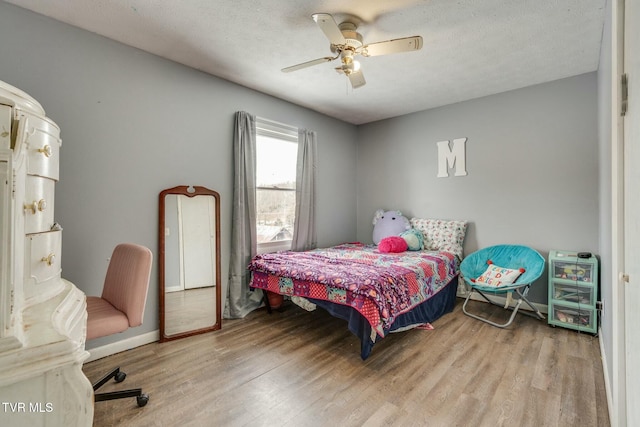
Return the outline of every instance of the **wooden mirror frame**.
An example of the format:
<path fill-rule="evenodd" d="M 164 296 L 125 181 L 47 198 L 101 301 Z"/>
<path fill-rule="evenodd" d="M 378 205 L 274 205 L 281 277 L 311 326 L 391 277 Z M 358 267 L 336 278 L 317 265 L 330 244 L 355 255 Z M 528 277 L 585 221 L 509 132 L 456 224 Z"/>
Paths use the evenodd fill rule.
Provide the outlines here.
<path fill-rule="evenodd" d="M 177 186 L 162 191 L 159 196 L 159 258 L 158 262 L 159 270 L 159 300 L 160 342 L 164 342 L 217 330 L 221 328 L 221 281 L 220 258 L 220 197 L 218 192 L 199 186 Z M 165 326 L 165 229 L 165 197 L 168 195 L 183 195 L 189 197 L 202 196 L 212 196 L 215 200 L 215 248 L 216 252 L 215 261 L 215 312 L 216 312 L 214 325 L 169 335 L 166 335 Z"/>

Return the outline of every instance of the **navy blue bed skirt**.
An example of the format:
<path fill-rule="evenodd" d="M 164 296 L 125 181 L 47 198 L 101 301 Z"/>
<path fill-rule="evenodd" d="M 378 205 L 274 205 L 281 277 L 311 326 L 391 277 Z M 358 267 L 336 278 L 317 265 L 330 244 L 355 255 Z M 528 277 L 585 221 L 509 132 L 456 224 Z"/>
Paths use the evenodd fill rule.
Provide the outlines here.
<path fill-rule="evenodd" d="M 400 329 L 427 323 L 435 321 L 443 315 L 452 311 L 455 306 L 458 280 L 458 276 L 455 276 L 450 282 L 435 295 L 428 300 L 417 306 L 410 311 L 402 314 L 397 317 L 391 327 L 385 331 L 385 335 L 390 332 Z M 361 340 L 361 357 L 363 361 L 368 358 L 376 341 L 383 339 L 379 336 L 375 334 L 375 341 L 371 341 L 371 327 L 369 323 L 358 311 L 351 307 L 322 300 L 310 299 L 308 300 L 329 312 L 333 316 L 347 321 L 349 330 Z"/>

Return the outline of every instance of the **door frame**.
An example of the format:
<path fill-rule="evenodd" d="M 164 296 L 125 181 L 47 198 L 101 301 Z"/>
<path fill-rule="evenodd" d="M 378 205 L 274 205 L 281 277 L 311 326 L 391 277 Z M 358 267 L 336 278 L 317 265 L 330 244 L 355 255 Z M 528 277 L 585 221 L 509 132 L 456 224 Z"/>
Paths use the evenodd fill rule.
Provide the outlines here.
<path fill-rule="evenodd" d="M 630 145 L 629 135 L 625 135 L 625 118 L 620 115 L 622 96 L 621 91 L 620 76 L 624 73 L 629 74 L 634 84 L 640 82 L 640 69 L 628 69 L 628 64 L 625 64 L 625 44 L 628 50 L 629 40 L 625 38 L 625 22 L 640 22 L 639 8 L 625 9 L 625 0 L 611 0 L 612 14 L 612 104 L 611 113 L 612 179 L 612 266 L 610 279 L 613 285 L 611 306 L 612 314 L 612 376 L 610 383 L 610 418 L 612 426 L 625 426 L 639 421 L 629 418 L 630 410 L 636 402 L 630 402 L 629 388 L 634 387 L 634 396 L 639 386 L 636 378 L 627 380 L 627 366 L 637 364 L 638 360 L 628 360 L 626 355 L 628 343 L 626 330 L 628 298 L 632 295 L 636 298 L 637 292 L 629 292 L 627 286 L 639 286 L 631 283 L 637 279 L 631 275 L 629 285 L 620 276 L 627 273 L 626 258 L 626 247 L 633 243 L 634 253 L 640 243 L 628 235 L 625 224 L 625 212 L 638 212 L 639 206 L 626 206 L 629 202 L 625 200 L 626 168 L 636 167 L 637 159 L 625 158 L 625 143 Z M 632 98 L 631 102 L 637 102 L 629 108 L 638 108 L 637 100 Z M 631 9 L 634 16 L 629 15 Z M 637 143 L 635 135 L 633 143 Z"/>

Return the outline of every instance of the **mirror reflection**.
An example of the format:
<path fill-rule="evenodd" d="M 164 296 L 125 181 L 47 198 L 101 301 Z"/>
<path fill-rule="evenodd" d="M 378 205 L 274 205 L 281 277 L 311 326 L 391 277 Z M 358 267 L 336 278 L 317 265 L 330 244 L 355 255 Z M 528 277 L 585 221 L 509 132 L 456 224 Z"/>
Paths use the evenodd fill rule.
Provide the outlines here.
<path fill-rule="evenodd" d="M 221 327 L 220 268 L 219 193 L 197 185 L 193 187 L 180 186 L 165 190 L 160 193 L 160 225 L 159 229 L 160 255 L 160 325 L 161 341 L 184 337 L 217 329 Z"/>

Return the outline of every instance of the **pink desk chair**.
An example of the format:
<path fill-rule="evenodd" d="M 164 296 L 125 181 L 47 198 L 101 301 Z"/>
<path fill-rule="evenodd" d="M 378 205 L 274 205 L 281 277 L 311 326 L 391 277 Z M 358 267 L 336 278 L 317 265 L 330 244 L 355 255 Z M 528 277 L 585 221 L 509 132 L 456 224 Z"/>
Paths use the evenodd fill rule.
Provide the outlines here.
<path fill-rule="evenodd" d="M 125 331 L 130 327 L 141 326 L 147 295 L 153 256 L 151 251 L 143 246 L 125 243 L 117 245 L 113 252 L 108 268 L 101 297 L 87 296 L 87 340 L 106 336 Z M 149 399 L 149 395 L 143 394 L 141 388 L 103 393 L 95 393 L 95 402 L 132 397 L 136 397 L 138 406 L 145 406 Z M 93 385 L 94 392 L 113 377 L 117 383 L 122 382 L 127 375 L 118 368 L 114 369 Z"/>

